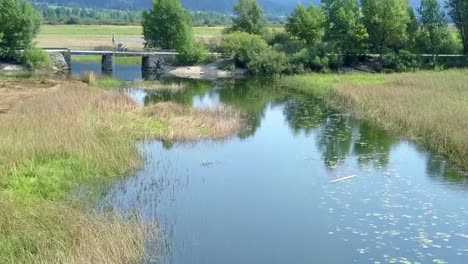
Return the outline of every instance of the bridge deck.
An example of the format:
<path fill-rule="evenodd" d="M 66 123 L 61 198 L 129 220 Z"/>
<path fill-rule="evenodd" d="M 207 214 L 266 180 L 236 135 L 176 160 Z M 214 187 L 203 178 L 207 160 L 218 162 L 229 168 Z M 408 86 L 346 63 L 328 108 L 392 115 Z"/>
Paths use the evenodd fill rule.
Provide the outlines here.
<path fill-rule="evenodd" d="M 51 53 L 62 52 L 66 52 L 73 56 L 73 55 L 78 56 L 92 55 L 97 56 L 107 55 L 126 56 L 130 57 L 139 56 L 174 56 L 179 54 L 178 52 L 166 51 L 153 52 L 143 51 L 102 51 L 80 50 L 57 49 L 56 49 L 44 49 L 46 52 Z M 217 53 L 209 53 L 210 55 L 214 56 L 218 56 L 221 54 Z"/>

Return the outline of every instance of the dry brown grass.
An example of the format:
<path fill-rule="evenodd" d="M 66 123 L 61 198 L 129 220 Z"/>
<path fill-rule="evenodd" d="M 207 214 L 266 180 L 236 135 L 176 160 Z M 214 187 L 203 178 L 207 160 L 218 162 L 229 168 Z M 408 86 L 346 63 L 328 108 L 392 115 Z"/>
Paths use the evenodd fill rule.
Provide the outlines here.
<path fill-rule="evenodd" d="M 2 80 L 0 83 L 0 114 L 6 113 L 8 111 L 16 104 L 20 101 L 24 101 L 30 98 L 39 93 L 44 92 L 48 90 L 57 88 L 57 82 L 49 80 L 45 81 L 34 81 Z M 23 88 L 28 85 L 32 87 L 29 89 Z"/>
<path fill-rule="evenodd" d="M 159 104 L 149 107 L 141 107 L 121 92 L 98 90 L 79 81 L 45 83 L 30 80 L 26 81 L 12 81 L 3 86 L 10 96 L 1 98 L 1 102 L 8 102 L 8 111 L 0 116 L 0 263 L 139 263 L 143 256 L 145 240 L 148 236 L 148 227 L 133 220 L 125 220 L 113 215 L 103 215 L 76 209 L 88 205 L 87 200 L 82 201 L 81 193 L 99 196 L 101 186 L 105 187 L 110 180 L 124 176 L 143 164 L 135 146 L 135 140 L 151 138 L 190 141 L 205 139 L 219 139 L 231 136 L 240 130 L 241 122 L 239 113 L 231 109 L 196 110 L 169 103 Z M 79 187 L 83 187 L 79 198 L 71 194 Z"/>
<path fill-rule="evenodd" d="M 86 71 L 88 72 L 84 72 L 81 79 L 82 81 L 83 82 L 89 85 L 93 85 L 92 86 L 96 85 L 97 79 L 97 77 L 95 73 L 94 72 Z"/>
<path fill-rule="evenodd" d="M 285 78 L 283 84 L 296 89 L 326 97 L 334 101 L 339 108 L 353 113 L 358 117 L 369 121 L 397 135 L 413 139 L 430 149 L 447 156 L 453 162 L 468 169 L 468 70 L 451 70 L 440 72 L 428 71 L 400 74 L 369 74 L 296 76 Z"/>
<path fill-rule="evenodd" d="M 172 140 L 178 140 L 193 141 L 203 139 L 223 139 L 239 133 L 242 127 L 241 113 L 231 108 L 222 107 L 211 109 L 195 109 L 183 106 L 173 103 L 158 103 L 143 110 L 143 114 L 147 117 L 156 116 L 171 127 L 173 127 L 168 134 L 165 139 Z"/>
<path fill-rule="evenodd" d="M 428 72 L 388 75 L 385 84 L 375 85 L 352 83 L 343 83 L 335 87 L 334 92 L 341 105 L 353 111 L 356 115 L 374 122 L 385 129 L 411 138 L 440 153 L 447 155 L 451 160 L 468 168 L 468 73 L 464 71 L 436 72 Z"/>
<path fill-rule="evenodd" d="M 0 202 L 0 228 L 0 247 L 3 251 L 0 255 L 0 263 L 54 263 L 71 264 L 98 263 L 108 264 L 123 263 L 141 263 L 144 253 L 146 239 L 156 239 L 157 233 L 155 228 L 149 225 L 143 225 L 134 220 L 125 220 L 113 214 L 91 213 L 93 212 L 84 213 L 66 206 L 39 204 L 32 205 L 13 203 L 5 200 Z M 22 247 L 16 245 L 21 243 Z"/>

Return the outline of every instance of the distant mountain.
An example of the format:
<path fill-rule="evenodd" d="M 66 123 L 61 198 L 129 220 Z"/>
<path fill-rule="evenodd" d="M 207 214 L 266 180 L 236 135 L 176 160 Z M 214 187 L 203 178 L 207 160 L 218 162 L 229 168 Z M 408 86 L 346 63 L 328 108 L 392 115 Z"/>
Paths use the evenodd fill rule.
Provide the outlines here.
<path fill-rule="evenodd" d="M 32 3 L 42 3 L 52 5 L 73 7 L 98 8 L 126 10 L 141 10 L 150 8 L 151 4 L 151 0 L 33 0 Z M 215 11 L 223 13 L 232 13 L 234 4 L 238 0 L 181 0 L 184 7 L 189 10 L 196 11 Z M 286 15 L 292 11 L 299 1 L 305 5 L 310 3 L 319 4 L 321 0 L 258 0 L 260 4 L 264 9 L 267 14 L 282 14 Z M 420 0 L 410 0 L 411 6 L 416 7 L 420 5 Z M 438 0 L 443 4 L 444 0 Z"/>

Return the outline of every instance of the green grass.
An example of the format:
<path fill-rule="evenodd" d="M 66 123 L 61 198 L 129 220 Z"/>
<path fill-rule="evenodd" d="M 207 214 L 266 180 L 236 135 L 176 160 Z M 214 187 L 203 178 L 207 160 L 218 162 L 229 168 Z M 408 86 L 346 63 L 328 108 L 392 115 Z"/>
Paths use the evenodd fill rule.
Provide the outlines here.
<path fill-rule="evenodd" d="M 111 36 L 113 32 L 117 36 L 142 36 L 142 30 L 141 26 L 118 26 L 80 25 L 43 25 L 39 34 L 42 35 L 52 35 L 75 36 Z M 225 27 L 194 27 L 194 32 L 196 36 L 220 36 L 224 28 Z"/>
<path fill-rule="evenodd" d="M 125 66 L 141 66 L 141 57 L 124 57 L 116 56 L 115 59 L 115 63 L 116 65 Z M 89 55 L 91 56 L 73 56 L 72 59 L 74 62 L 85 63 L 101 63 L 102 57 L 100 56 L 95 56 Z"/>
<path fill-rule="evenodd" d="M 320 75 L 316 74 L 286 77 L 281 80 L 282 85 L 327 98 L 340 109 L 350 112 L 359 118 L 365 119 L 386 130 L 398 135 L 412 139 L 432 150 L 446 156 L 453 162 L 467 169 L 468 165 L 468 106 L 468 70 L 452 70 L 440 72 L 422 72 L 399 74 L 360 74 L 338 75 Z"/>
<path fill-rule="evenodd" d="M 87 25 L 42 25 L 39 35 L 58 35 L 71 36 L 78 35 L 82 36 L 101 35 L 107 36 L 111 37 L 112 33 L 118 35 L 133 36 L 138 36 L 142 35 L 142 31 L 141 26 L 109 26 Z"/>

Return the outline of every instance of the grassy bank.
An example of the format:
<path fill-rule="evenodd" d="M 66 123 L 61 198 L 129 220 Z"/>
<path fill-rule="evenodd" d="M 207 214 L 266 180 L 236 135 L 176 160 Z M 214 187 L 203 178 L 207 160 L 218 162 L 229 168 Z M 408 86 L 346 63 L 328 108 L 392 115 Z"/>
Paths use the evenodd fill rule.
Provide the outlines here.
<path fill-rule="evenodd" d="M 311 75 L 286 77 L 280 81 L 283 85 L 324 97 L 332 101 L 336 106 L 397 135 L 410 138 L 431 149 L 446 156 L 455 163 L 468 169 L 468 105 L 468 70 L 453 70 L 440 72 L 423 72 L 385 75 L 377 74 L 331 75 Z"/>
<path fill-rule="evenodd" d="M 0 85 L 9 96 L 0 98 L 0 104 L 8 105 L 0 116 L 0 263 L 138 263 L 142 259 L 146 235 L 154 233 L 154 229 L 142 225 L 136 220 L 124 220 L 113 214 L 98 214 L 89 207 L 115 179 L 120 179 L 143 164 L 135 145 L 135 141 L 142 139 L 158 139 L 190 141 L 213 138 L 224 138 L 234 134 L 240 129 L 241 122 L 238 113 L 229 109 L 221 109 L 200 111 L 169 103 L 159 104 L 147 107 L 141 107 L 121 93 L 89 87 L 79 82 L 6 79 Z"/>

